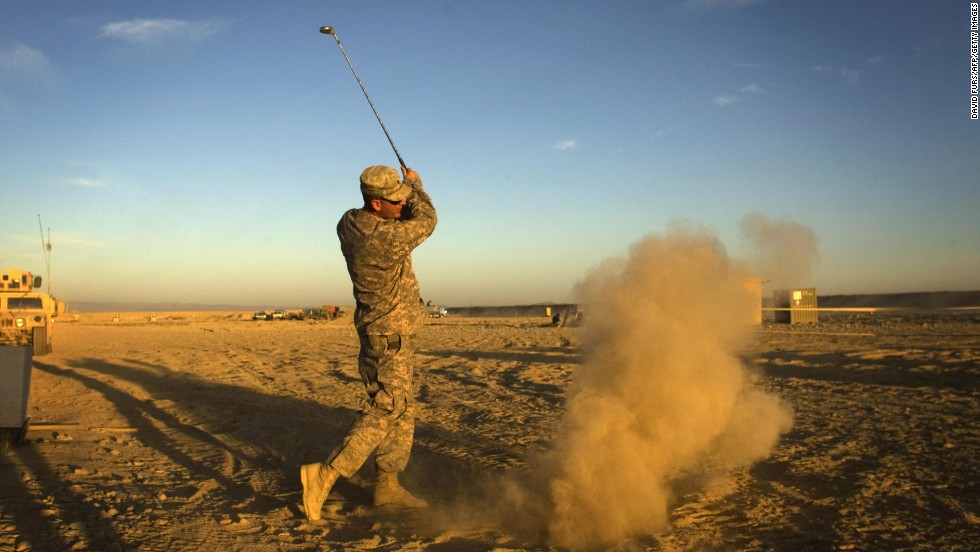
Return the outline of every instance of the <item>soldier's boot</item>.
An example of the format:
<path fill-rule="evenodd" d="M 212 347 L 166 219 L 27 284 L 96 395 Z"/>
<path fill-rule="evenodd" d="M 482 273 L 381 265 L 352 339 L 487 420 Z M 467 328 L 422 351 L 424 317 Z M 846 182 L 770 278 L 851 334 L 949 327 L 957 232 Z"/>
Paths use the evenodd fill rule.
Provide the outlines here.
<path fill-rule="evenodd" d="M 330 466 L 320 463 L 301 465 L 301 480 L 303 488 L 303 501 L 306 515 L 309 520 L 319 520 L 322 507 L 332 487 L 337 480 L 340 474 Z"/>
<path fill-rule="evenodd" d="M 390 505 L 405 508 L 424 508 L 429 505 L 426 501 L 413 495 L 400 485 L 396 472 L 387 472 L 379 470 L 377 485 L 374 492 L 374 506 L 381 506 Z"/>

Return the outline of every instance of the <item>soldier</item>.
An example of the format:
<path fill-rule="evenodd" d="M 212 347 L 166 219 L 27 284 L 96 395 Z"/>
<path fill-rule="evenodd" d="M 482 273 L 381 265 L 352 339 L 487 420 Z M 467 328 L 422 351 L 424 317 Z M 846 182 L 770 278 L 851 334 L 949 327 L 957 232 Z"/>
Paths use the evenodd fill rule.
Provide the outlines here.
<path fill-rule="evenodd" d="M 431 235 L 437 222 L 435 209 L 416 172 L 402 166 L 403 181 L 394 168 L 371 165 L 360 175 L 360 187 L 364 202 L 363 207 L 347 211 L 338 224 L 337 231 L 352 283 L 356 302 L 355 323 L 360 342 L 358 366 L 368 396 L 357 418 L 340 445 L 321 463 L 306 464 L 301 467 L 304 507 L 309 520 L 319 520 L 322 505 L 339 476 L 351 478 L 374 450 L 378 479 L 374 494 L 374 504 L 416 508 L 428 506 L 426 502 L 408 492 L 398 481 L 398 474 L 406 468 L 412 446 L 415 420 L 413 384 L 413 338 L 425 315 L 418 284 L 412 266 L 411 252 Z"/>

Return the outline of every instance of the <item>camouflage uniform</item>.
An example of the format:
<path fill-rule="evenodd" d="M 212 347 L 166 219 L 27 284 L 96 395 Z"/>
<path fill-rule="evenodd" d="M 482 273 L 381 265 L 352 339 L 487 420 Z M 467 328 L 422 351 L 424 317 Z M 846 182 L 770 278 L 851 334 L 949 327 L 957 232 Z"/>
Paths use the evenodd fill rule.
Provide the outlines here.
<path fill-rule="evenodd" d="M 351 279 L 356 302 L 355 323 L 360 340 L 359 371 L 368 396 L 358 417 L 337 450 L 330 455 L 327 463 L 344 477 L 350 478 L 375 450 L 375 464 L 380 471 L 396 473 L 403 471 L 407 464 L 412 445 L 415 421 L 413 383 L 413 338 L 425 315 L 412 265 L 411 252 L 432 234 L 437 222 L 436 212 L 419 179 L 404 181 L 411 189 L 400 219 L 381 219 L 362 209 L 353 209 L 344 214 L 336 228 Z"/>

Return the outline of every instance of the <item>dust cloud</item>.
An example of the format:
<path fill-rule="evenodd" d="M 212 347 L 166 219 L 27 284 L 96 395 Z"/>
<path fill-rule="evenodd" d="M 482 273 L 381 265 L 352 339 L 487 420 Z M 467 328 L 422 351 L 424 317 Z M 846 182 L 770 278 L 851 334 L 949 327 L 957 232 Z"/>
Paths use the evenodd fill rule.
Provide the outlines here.
<path fill-rule="evenodd" d="M 577 287 L 587 320 L 581 335 L 586 356 L 568 390 L 565 416 L 553 449 L 533 462 L 530 478 L 510 482 L 507 502 L 525 526 L 538 525 L 537 530 L 555 547 L 587 548 L 615 542 L 633 535 L 666 529 L 670 504 L 678 485 L 703 485 L 769 455 L 779 436 L 792 426 L 792 412 L 776 397 L 754 386 L 752 375 L 739 358 L 752 337 L 753 301 L 744 284 L 748 274 L 740 264 L 728 257 L 720 243 L 706 231 L 677 223 L 664 237 L 650 236 L 633 245 L 627 258 L 608 259 Z"/>
<path fill-rule="evenodd" d="M 758 213 L 750 213 L 743 217 L 739 225 L 740 231 L 749 251 L 744 260 L 754 274 L 770 282 L 773 289 L 805 287 L 819 261 L 818 240 L 815 234 L 810 228 L 789 219 L 774 220 Z"/>

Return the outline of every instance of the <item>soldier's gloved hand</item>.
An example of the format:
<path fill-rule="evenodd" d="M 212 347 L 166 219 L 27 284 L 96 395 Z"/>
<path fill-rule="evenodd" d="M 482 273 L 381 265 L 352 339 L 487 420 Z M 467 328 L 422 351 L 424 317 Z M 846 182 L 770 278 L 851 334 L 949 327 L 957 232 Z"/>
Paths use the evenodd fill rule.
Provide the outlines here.
<path fill-rule="evenodd" d="M 410 180 L 419 180 L 420 178 L 417 172 L 409 168 L 402 166 L 401 169 L 403 174 L 403 178 L 406 182 Z"/>

